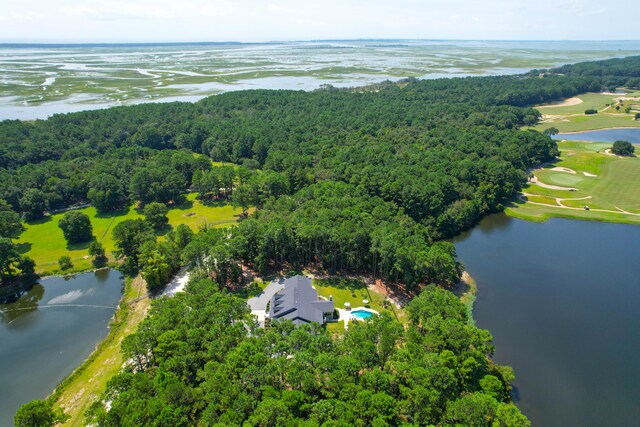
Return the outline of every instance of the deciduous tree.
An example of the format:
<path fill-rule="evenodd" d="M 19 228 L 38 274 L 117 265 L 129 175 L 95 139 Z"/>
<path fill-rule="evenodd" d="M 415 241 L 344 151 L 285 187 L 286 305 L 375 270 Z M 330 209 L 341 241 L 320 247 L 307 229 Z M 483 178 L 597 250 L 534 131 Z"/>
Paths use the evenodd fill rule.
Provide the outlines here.
<path fill-rule="evenodd" d="M 614 142 L 612 149 L 612 153 L 621 156 L 631 156 L 635 153 L 635 148 L 630 142 L 626 141 L 619 140 Z"/>
<path fill-rule="evenodd" d="M 143 211 L 146 221 L 148 221 L 154 229 L 159 230 L 165 227 L 168 223 L 168 218 L 167 216 L 168 210 L 167 206 L 163 203 L 153 202 L 145 206 Z"/>
<path fill-rule="evenodd" d="M 86 214 L 79 211 L 70 211 L 65 213 L 59 222 L 59 226 L 62 230 L 65 238 L 69 244 L 72 244 L 89 241 L 93 238 L 93 230 L 90 218 Z"/>

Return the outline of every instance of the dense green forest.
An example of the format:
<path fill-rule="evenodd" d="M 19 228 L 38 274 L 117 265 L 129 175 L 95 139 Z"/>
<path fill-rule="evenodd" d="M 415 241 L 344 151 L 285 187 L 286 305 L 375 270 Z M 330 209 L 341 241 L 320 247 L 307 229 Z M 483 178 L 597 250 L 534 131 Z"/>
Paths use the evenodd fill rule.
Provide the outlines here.
<path fill-rule="evenodd" d="M 625 87 L 637 89 L 640 88 L 640 57 L 627 57 L 629 58 L 614 59 L 603 61 L 591 61 L 560 67 L 550 71 L 555 74 L 571 76 L 596 77 L 600 78 L 601 84 L 609 89 L 614 89 L 618 87 Z"/>
<path fill-rule="evenodd" d="M 89 412 L 89 421 L 100 426 L 236 426 L 364 426 L 457 424 L 461 425 L 526 426 L 528 421 L 509 400 L 509 384 L 513 377 L 511 369 L 493 365 L 487 357 L 493 353 L 490 333 L 467 324 L 465 308 L 451 292 L 430 286 L 408 305 L 410 325 L 406 330 L 393 318 L 383 314 L 372 321 L 353 324 L 341 339 L 333 340 L 327 331 L 317 324 L 296 329 L 291 323 L 278 323 L 268 330 L 257 327 L 244 300 L 219 290 L 211 280 L 194 278 L 186 293 L 155 301 L 149 315 L 136 333 L 123 341 L 124 354 L 130 362 L 130 368 L 110 380 L 103 399 L 110 402 L 110 411 L 105 411 L 104 402 L 96 403 Z"/>
<path fill-rule="evenodd" d="M 340 90 L 328 87 L 312 92 L 259 90 L 228 93 L 191 103 L 152 104 L 67 114 L 33 122 L 5 121 L 0 123 L 0 232 L 11 261 L 0 265 L 1 279 L 34 267 L 11 246 L 11 238 L 20 232 L 19 213 L 27 220 L 35 220 L 52 210 L 90 203 L 104 213 L 135 202 L 149 206 L 147 220 L 125 220 L 114 229 L 114 237 L 126 274 L 141 272 L 151 290 L 163 285 L 180 266 L 190 262 L 209 272 L 191 283 L 186 294 L 156 301 L 148 319 L 122 346 L 131 365 L 111 381 L 102 402 L 95 405 L 90 415 L 93 423 L 106 426 L 253 425 L 467 425 L 518 426 L 529 424 L 509 399 L 510 370 L 491 364 L 491 334 L 468 324 L 464 308 L 451 292 L 428 286 L 408 307 L 410 323 L 407 329 L 385 315 L 352 328 L 335 342 L 324 329 L 314 326 L 296 329 L 290 324 L 276 324 L 268 330 L 255 329 L 244 301 L 228 292 L 243 285 L 243 265 L 262 273 L 286 266 L 312 266 L 330 273 L 355 273 L 402 283 L 411 291 L 431 282 L 445 288 L 458 281 L 461 267 L 452 244 L 441 241 L 474 225 L 483 216 L 500 210 L 526 182 L 526 169 L 557 156 L 557 144 L 546 134 L 519 129 L 537 122 L 541 114 L 529 106 L 611 86 L 635 77 L 623 70 L 636 65 L 638 58 L 575 65 L 529 75 L 388 82 L 370 87 Z M 164 223 L 161 204 L 177 203 L 188 189 L 197 191 L 203 199 L 240 206 L 247 216 L 232 230 L 206 229 L 195 235 L 186 227 L 179 227 L 158 243 L 153 230 Z M 211 160 L 235 165 L 212 167 Z"/>
<path fill-rule="evenodd" d="M 519 76 L 448 79 L 421 81 L 412 79 L 396 84 L 388 82 L 368 88 L 338 90 L 328 87 L 314 92 L 257 90 L 223 94 L 194 103 L 151 104 L 61 115 L 33 122 L 5 121 L 0 124 L 0 199 L 28 220 L 37 220 L 46 212 L 91 202 L 99 211 L 112 211 L 134 202 L 176 203 L 188 188 L 210 199 L 230 199 L 246 211 L 249 206 L 266 207 L 235 234 L 252 244 L 235 254 L 261 270 L 282 262 L 303 263 L 319 261 L 326 269 L 372 273 L 414 284 L 430 280 L 432 266 L 424 265 L 425 247 L 471 226 L 489 212 L 499 211 L 525 181 L 525 168 L 556 156 L 555 143 L 542 133 L 520 131 L 518 127 L 537 122 L 540 113 L 525 106 L 602 88 L 598 77 L 569 77 L 551 74 L 544 78 Z M 290 205 L 318 191 L 335 193 L 343 212 L 334 219 L 324 221 L 323 230 L 307 227 L 294 229 L 285 218 L 304 215 Z M 211 168 L 209 159 L 241 165 L 240 169 Z M 378 216 L 368 219 L 358 211 L 369 213 L 376 204 Z M 328 211 L 310 201 L 305 208 Z"/>

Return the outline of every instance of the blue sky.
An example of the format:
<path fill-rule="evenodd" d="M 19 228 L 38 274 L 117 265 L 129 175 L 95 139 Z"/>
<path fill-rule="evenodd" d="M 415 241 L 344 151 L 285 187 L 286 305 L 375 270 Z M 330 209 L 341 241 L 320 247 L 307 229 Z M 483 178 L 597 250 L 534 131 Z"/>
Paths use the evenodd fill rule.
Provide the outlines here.
<path fill-rule="evenodd" d="M 618 0 L 614 2 L 599 0 L 315 0 L 22 0 L 0 0 L 0 41 L 62 42 L 66 41 L 109 42 L 140 41 L 249 41 L 372 38 L 551 40 L 640 40 L 640 26 L 636 25 L 640 12 L 640 0 Z"/>

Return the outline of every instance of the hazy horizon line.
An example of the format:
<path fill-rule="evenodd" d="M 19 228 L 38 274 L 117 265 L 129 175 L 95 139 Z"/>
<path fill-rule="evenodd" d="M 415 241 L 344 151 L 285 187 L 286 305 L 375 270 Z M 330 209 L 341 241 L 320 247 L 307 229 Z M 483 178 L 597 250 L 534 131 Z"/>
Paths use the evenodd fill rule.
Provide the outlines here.
<path fill-rule="evenodd" d="M 56 46 L 110 46 L 127 45 L 131 46 L 140 45 L 217 45 L 264 44 L 306 43 L 337 42 L 353 42 L 382 41 L 389 42 L 406 41 L 457 42 L 514 42 L 533 43 L 537 42 L 554 43 L 570 42 L 585 43 L 593 42 L 600 43 L 640 42 L 640 39 L 502 39 L 480 38 L 476 39 L 460 38 L 381 38 L 339 38 L 333 39 L 329 38 L 313 39 L 295 39 L 242 41 L 236 40 L 212 41 L 197 41 L 193 40 L 185 41 L 100 41 L 78 40 L 50 40 L 46 41 L 32 40 L 0 40 L 0 46 L 41 46 L 45 45 Z"/>

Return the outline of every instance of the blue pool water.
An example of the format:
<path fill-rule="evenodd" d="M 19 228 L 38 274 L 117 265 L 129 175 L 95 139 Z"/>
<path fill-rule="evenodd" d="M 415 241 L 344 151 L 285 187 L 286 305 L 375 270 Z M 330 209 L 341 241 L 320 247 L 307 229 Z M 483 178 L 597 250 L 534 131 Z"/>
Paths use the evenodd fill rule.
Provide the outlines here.
<path fill-rule="evenodd" d="M 353 316 L 362 319 L 367 319 L 369 318 L 374 314 L 370 312 L 365 310 L 356 310 L 351 313 Z"/>

